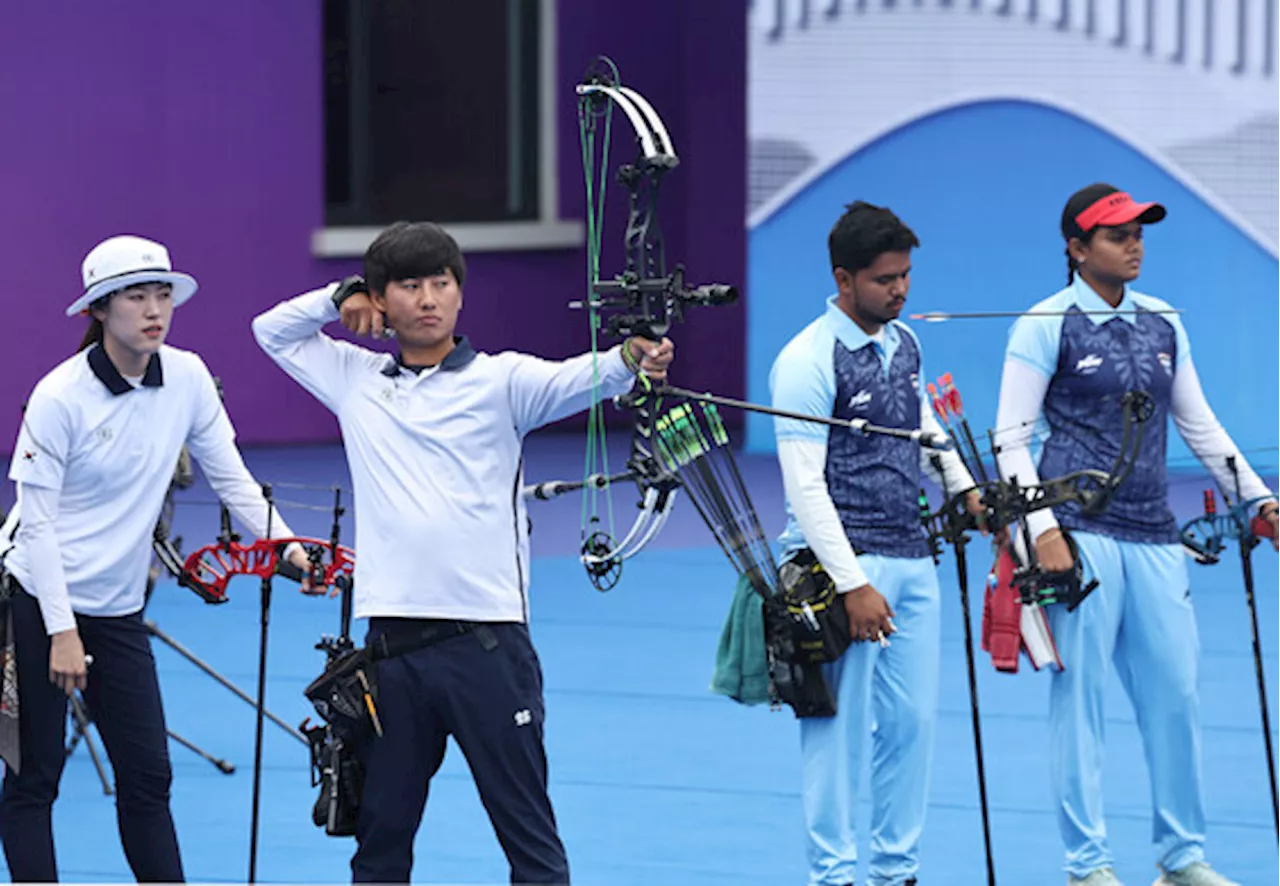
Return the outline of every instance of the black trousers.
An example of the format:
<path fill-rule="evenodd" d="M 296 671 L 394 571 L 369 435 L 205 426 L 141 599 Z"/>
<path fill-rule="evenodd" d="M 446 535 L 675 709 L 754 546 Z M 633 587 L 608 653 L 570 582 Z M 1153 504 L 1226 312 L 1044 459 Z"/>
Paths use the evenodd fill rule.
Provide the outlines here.
<path fill-rule="evenodd" d="M 544 711 L 540 665 L 526 625 L 515 623 L 488 624 L 377 663 L 378 710 L 384 735 L 366 741 L 361 749 L 366 775 L 356 834 L 358 847 L 351 863 L 354 882 L 408 882 L 413 860 L 413 842 L 424 812 L 430 780 L 443 761 L 447 737 L 452 735 L 465 756 L 485 808 L 510 865 L 512 883 L 568 884 L 567 861 L 547 792 L 547 765 L 543 742 Z M 421 629 L 421 620 L 373 618 L 370 623 L 368 644 Z"/>
<path fill-rule="evenodd" d="M 105 747 L 115 774 L 118 828 L 127 860 L 138 882 L 176 882 L 184 879 L 169 802 L 172 777 L 160 691 L 148 633 L 141 613 L 120 617 L 76 616 L 78 630 L 86 652 L 93 656 L 84 697 Z M 11 877 L 16 882 L 57 881 L 57 873 L 51 817 L 65 758 L 67 696 L 49 680 L 50 643 L 36 599 L 16 587 L 11 601 L 19 680 L 21 772 L 6 771 L 0 796 L 0 836 Z"/>

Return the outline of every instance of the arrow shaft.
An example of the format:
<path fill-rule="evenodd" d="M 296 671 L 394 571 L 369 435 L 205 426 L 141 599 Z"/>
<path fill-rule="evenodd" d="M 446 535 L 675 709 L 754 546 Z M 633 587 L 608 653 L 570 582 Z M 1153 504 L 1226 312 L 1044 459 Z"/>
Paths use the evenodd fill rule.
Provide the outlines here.
<path fill-rule="evenodd" d="M 951 440 L 935 441 L 932 435 L 918 430 L 878 426 L 861 419 L 841 419 L 787 411 L 735 399 L 665 385 L 654 390 L 655 396 L 671 396 L 785 418 L 853 430 L 868 435 L 878 435 L 918 441 L 927 448 L 947 450 L 952 447 Z"/>
<path fill-rule="evenodd" d="M 997 311 L 949 313 L 945 312 L 924 312 L 909 315 L 909 319 L 927 322 L 939 322 L 956 319 L 977 319 L 1031 317 L 1054 317 L 1077 313 L 1087 315 L 1132 315 L 1145 313 L 1156 314 L 1179 314 L 1184 312 L 1179 309 L 1100 310 L 1079 310 L 1073 309 L 1065 311 L 1031 311 L 1027 312 Z"/>

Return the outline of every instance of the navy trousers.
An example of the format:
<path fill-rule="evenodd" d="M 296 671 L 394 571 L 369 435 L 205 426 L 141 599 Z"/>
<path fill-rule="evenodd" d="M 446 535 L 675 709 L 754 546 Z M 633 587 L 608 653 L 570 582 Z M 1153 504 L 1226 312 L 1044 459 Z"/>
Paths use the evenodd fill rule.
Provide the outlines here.
<path fill-rule="evenodd" d="M 105 747 L 115 774 L 118 828 L 126 858 L 138 882 L 176 882 L 184 879 L 169 801 L 172 776 L 160 692 L 148 633 L 141 613 L 120 617 L 77 616 L 77 627 L 86 652 L 93 656 L 84 697 Z M 51 817 L 65 758 L 67 696 L 49 680 L 50 643 L 36 599 L 16 587 L 11 600 L 19 680 L 21 772 L 6 771 L 0 796 L 0 838 L 13 882 L 50 882 L 58 880 Z"/>
<path fill-rule="evenodd" d="M 357 822 L 357 850 L 351 862 L 354 882 L 408 882 L 413 860 L 413 842 L 424 812 L 429 783 L 443 761 L 447 737 L 452 735 L 466 758 L 482 801 L 511 867 L 511 883 L 568 884 L 568 866 L 547 791 L 548 771 L 543 742 L 544 711 L 541 668 L 525 624 L 494 622 L 377 663 L 378 708 L 383 734 L 362 744 L 362 757 L 366 770 L 363 796 Z M 368 643 L 421 629 L 421 620 L 371 618 Z"/>

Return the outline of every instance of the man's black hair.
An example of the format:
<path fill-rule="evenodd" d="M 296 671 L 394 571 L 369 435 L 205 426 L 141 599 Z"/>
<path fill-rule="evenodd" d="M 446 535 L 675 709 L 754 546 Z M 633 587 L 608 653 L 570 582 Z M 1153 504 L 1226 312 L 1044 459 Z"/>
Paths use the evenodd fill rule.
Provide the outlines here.
<path fill-rule="evenodd" d="M 429 222 L 411 222 L 400 221 L 383 230 L 367 250 L 364 257 L 364 278 L 371 291 L 382 294 L 388 282 L 436 276 L 450 269 L 460 286 L 465 282 L 466 264 L 456 241 L 439 225 Z"/>
<path fill-rule="evenodd" d="M 852 274 L 872 265 L 881 254 L 888 252 L 905 252 L 920 245 L 917 235 L 890 210 L 861 201 L 847 204 L 845 213 L 837 220 L 829 235 L 829 249 L 832 269 L 843 268 Z"/>

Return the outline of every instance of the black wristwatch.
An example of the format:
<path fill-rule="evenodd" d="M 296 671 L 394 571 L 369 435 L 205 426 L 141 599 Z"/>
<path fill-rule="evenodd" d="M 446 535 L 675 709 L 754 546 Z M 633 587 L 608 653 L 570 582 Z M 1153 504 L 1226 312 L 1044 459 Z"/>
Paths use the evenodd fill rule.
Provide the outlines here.
<path fill-rule="evenodd" d="M 369 293 L 368 287 L 364 279 L 359 275 L 351 275 L 341 281 L 331 298 L 335 307 L 340 311 L 342 303 L 351 296 L 358 293 Z"/>

